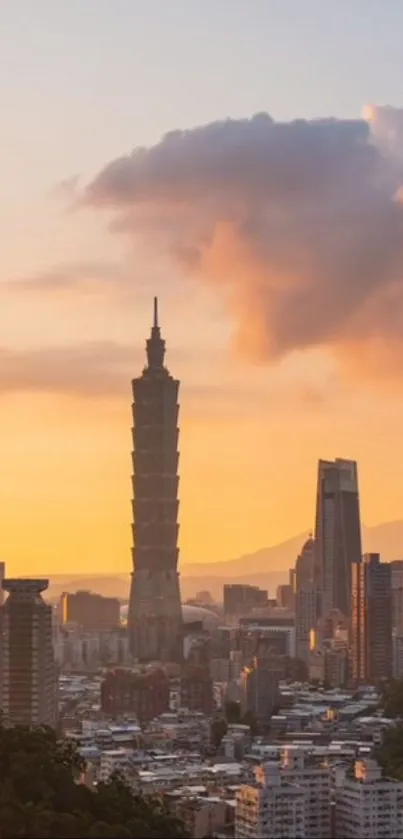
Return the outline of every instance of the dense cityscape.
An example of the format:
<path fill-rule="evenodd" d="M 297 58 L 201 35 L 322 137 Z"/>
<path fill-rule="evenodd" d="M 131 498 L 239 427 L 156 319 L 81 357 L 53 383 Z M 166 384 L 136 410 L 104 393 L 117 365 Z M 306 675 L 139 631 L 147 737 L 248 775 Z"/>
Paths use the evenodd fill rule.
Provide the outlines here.
<path fill-rule="evenodd" d="M 136 797 L 163 802 L 165 823 L 161 833 L 130 832 L 94 832 L 87 835 L 166 835 L 244 839 L 282 837 L 333 839 L 403 836 L 403 736 L 399 721 L 403 713 L 403 559 L 387 563 L 376 553 L 362 555 L 357 462 L 341 459 L 319 460 L 313 532 L 296 557 L 287 581 L 273 593 L 252 585 L 226 583 L 219 604 L 205 591 L 181 605 L 178 565 L 179 495 L 179 382 L 168 372 L 156 298 L 151 333 L 146 345 L 146 366 L 133 383 L 133 575 L 127 603 L 89 591 L 64 592 L 57 602 L 46 602 L 46 579 L 9 579 L 2 564 L 1 647 L 1 706 L 4 736 L 21 726 L 48 726 L 57 733 L 57 742 L 74 743 L 80 766 L 79 784 L 91 790 L 107 789 L 117 776 Z M 170 834 L 169 818 L 176 820 Z"/>
<path fill-rule="evenodd" d="M 0 0 L 2 138 L 0 164 L 0 839 L 403 839 L 403 103 L 403 2 L 375 0 L 146 0 Z"/>

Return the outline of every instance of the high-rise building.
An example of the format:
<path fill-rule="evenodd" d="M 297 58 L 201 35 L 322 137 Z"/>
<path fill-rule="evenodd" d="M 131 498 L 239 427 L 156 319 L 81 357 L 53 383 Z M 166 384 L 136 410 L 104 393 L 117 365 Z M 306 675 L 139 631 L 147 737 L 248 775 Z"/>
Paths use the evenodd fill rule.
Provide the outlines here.
<path fill-rule="evenodd" d="M 133 657 L 142 662 L 156 660 L 165 662 L 183 660 L 183 633 L 178 568 L 178 487 L 179 483 L 178 470 L 178 426 L 179 406 L 178 401 L 179 381 L 173 378 L 164 365 L 165 342 L 162 338 L 158 321 L 157 298 L 154 302 L 154 320 L 150 337 L 146 344 L 147 362 L 141 376 L 132 381 L 133 397 L 133 478 L 133 570 L 128 617 L 128 627 Z"/>
<path fill-rule="evenodd" d="M 318 584 L 319 583 L 315 561 L 314 539 L 309 538 L 305 543 L 296 561 L 295 574 L 296 633 L 296 657 L 308 663 L 310 654 L 310 643 L 311 631 L 315 629 L 318 616 L 318 597 L 319 593 Z"/>
<path fill-rule="evenodd" d="M 357 462 L 348 460 L 337 459 L 333 461 L 319 460 L 318 475 L 315 532 L 315 548 L 320 576 L 321 606 L 321 614 L 325 616 L 329 611 L 335 608 L 339 609 L 346 617 L 350 617 L 351 597 L 351 564 L 361 562 L 361 538 L 360 513 Z"/>
<path fill-rule="evenodd" d="M 289 746 L 284 749 L 279 762 L 268 762 L 255 768 L 255 782 L 240 787 L 236 797 L 236 837 L 263 837 L 267 839 L 274 837 L 296 837 L 314 839 L 328 839 L 331 835 L 331 812 L 330 773 L 329 766 L 317 763 L 298 746 Z"/>
<path fill-rule="evenodd" d="M 283 780 L 281 768 L 275 761 L 267 762 L 261 767 L 257 783 L 240 786 L 236 793 L 235 839 L 254 839 L 258 837 L 265 839 L 284 839 L 289 836 L 298 839 L 303 839 L 307 836 L 306 829 L 306 820 L 307 798 L 306 791 L 302 786 Z"/>
<path fill-rule="evenodd" d="M 380 561 L 379 554 L 370 553 L 364 555 L 362 562 L 352 564 L 352 595 L 351 640 L 352 675 L 354 682 L 378 684 L 381 680 L 389 680 L 392 676 L 393 666 L 391 565 Z"/>
<path fill-rule="evenodd" d="M 281 757 L 281 773 L 284 780 L 304 788 L 307 793 L 305 819 L 305 828 L 306 836 L 310 839 L 328 839 L 331 835 L 330 804 L 330 776 L 329 767 L 324 762 L 321 764 L 310 761 L 304 749 L 293 745 L 284 748 Z"/>
<path fill-rule="evenodd" d="M 2 609 L 2 672 L 0 706 L 7 722 L 32 726 L 45 724 L 54 727 L 57 722 L 57 675 L 53 650 L 52 631 L 52 607 L 44 602 L 41 594 L 48 586 L 48 580 L 20 579 L 3 579 L 2 584 L 3 588 L 9 595 Z"/>
<path fill-rule="evenodd" d="M 105 597 L 99 594 L 88 591 L 78 591 L 74 593 L 63 593 L 60 598 L 60 620 L 61 624 L 75 624 L 85 631 L 115 630 L 119 628 L 120 622 L 120 603 L 118 598 L 109 597 Z"/>
<path fill-rule="evenodd" d="M 282 657 L 273 655 L 258 655 L 254 657 L 252 666 L 244 668 L 241 674 L 241 709 L 243 713 L 253 712 L 256 718 L 265 723 L 269 720 L 278 702 L 279 696 L 279 681 L 284 678 Z"/>

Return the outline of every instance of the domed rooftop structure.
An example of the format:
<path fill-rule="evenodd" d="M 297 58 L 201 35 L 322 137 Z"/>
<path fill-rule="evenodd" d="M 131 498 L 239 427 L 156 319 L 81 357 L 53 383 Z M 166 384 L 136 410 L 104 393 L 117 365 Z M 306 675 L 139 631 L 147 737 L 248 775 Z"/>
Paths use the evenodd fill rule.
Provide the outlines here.
<path fill-rule="evenodd" d="M 194 605 L 182 604 L 182 616 L 184 625 L 200 622 L 203 624 L 203 629 L 210 632 L 217 628 L 220 623 L 220 618 L 212 611 L 204 607 Z M 127 622 L 128 609 L 128 605 L 122 605 L 120 612 L 122 624 Z"/>
<path fill-rule="evenodd" d="M 219 617 L 212 611 L 204 607 L 195 605 L 183 604 L 182 607 L 182 614 L 184 625 L 196 622 L 203 622 L 203 629 L 210 632 L 217 628 L 220 623 Z"/>

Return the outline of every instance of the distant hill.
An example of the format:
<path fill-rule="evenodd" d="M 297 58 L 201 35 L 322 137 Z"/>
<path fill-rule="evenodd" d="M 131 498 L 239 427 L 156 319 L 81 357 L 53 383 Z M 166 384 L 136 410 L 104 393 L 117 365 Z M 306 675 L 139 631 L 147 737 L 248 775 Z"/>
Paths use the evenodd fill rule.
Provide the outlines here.
<path fill-rule="evenodd" d="M 183 563 L 181 567 L 181 591 L 184 599 L 194 596 L 198 591 L 209 590 L 216 599 L 221 598 L 223 585 L 228 582 L 249 583 L 268 589 L 271 595 L 275 595 L 276 586 L 288 580 L 288 570 L 293 566 L 300 550 L 310 532 L 306 531 L 277 545 L 265 548 L 229 561 L 208 563 Z M 127 598 L 129 591 L 130 574 L 92 576 L 76 575 L 50 576 L 49 596 L 53 598 L 59 597 L 63 591 L 75 591 L 79 589 L 88 589 L 106 595 Z M 383 560 L 389 561 L 403 557 L 403 520 L 381 524 L 370 528 L 363 526 L 362 530 L 364 551 L 380 553 Z"/>
<path fill-rule="evenodd" d="M 363 545 L 364 551 L 371 552 L 377 552 L 381 554 L 381 558 L 385 561 L 390 561 L 403 558 L 403 521 L 400 520 L 381 524 L 370 528 L 363 526 Z"/>
<path fill-rule="evenodd" d="M 182 564 L 181 575 L 185 577 L 198 577 L 206 575 L 210 576 L 213 574 L 217 576 L 234 577 L 243 576 L 247 573 L 254 574 L 266 574 L 270 571 L 287 571 L 289 567 L 293 566 L 302 546 L 310 533 L 307 531 L 279 544 L 261 549 L 255 552 L 247 554 L 233 560 L 209 563 Z"/>

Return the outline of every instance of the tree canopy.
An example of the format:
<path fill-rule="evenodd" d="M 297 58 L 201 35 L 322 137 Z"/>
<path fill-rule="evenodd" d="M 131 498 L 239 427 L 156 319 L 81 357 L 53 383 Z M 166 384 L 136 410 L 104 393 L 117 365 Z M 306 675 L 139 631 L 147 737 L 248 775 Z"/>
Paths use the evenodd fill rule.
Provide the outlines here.
<path fill-rule="evenodd" d="M 48 728 L 32 729 L 20 726 L 10 728 L 0 725 L 0 839 L 94 839 L 106 837 L 113 839 L 136 837 L 155 839 L 180 839 L 188 836 L 182 823 L 170 813 L 160 798 L 135 795 L 122 779 L 115 778 L 92 789 L 78 782 L 84 763 L 73 744 L 66 741 L 59 741 L 54 731 Z"/>
<path fill-rule="evenodd" d="M 394 719 L 399 717 L 403 717 L 403 680 L 392 679 L 385 687 L 381 696 L 380 705 L 383 711 L 384 716 Z"/>
<path fill-rule="evenodd" d="M 376 749 L 375 756 L 383 770 L 383 774 L 394 779 L 403 780 L 403 726 L 400 725 L 388 730 L 384 734 L 383 741 L 381 745 Z"/>

